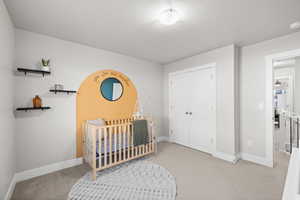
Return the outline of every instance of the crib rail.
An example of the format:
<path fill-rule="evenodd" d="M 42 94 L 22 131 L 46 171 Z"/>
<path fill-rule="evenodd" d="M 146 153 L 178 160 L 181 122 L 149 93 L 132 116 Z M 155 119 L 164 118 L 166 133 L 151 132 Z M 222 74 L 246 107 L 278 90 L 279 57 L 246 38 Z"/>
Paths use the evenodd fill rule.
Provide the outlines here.
<path fill-rule="evenodd" d="M 133 120 L 140 119 L 147 119 L 147 118 L 143 116 L 134 116 L 134 117 L 119 119 L 114 119 L 106 120 L 106 124 L 109 125 L 121 124 L 128 123 L 132 122 Z M 149 119 L 148 120 L 152 121 L 153 120 Z"/>
<path fill-rule="evenodd" d="M 85 124 L 85 144 L 84 157 L 85 161 L 89 163 L 93 169 L 93 179 L 97 178 L 96 177 L 96 172 L 125 162 L 131 160 L 147 155 L 154 152 L 156 147 L 155 142 L 154 129 L 152 120 L 148 120 L 148 128 L 149 138 L 148 143 L 144 145 L 134 146 L 133 137 L 133 128 L 132 121 L 136 118 L 127 118 L 129 119 L 112 120 L 105 122 L 110 125 L 102 126 L 97 126 L 89 124 Z"/>

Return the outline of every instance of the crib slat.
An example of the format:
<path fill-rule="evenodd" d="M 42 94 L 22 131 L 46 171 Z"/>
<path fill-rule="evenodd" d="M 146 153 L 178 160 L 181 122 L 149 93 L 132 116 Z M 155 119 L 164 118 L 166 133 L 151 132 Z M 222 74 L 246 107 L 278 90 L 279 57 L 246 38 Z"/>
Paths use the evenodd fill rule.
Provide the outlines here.
<path fill-rule="evenodd" d="M 93 127 L 92 130 L 92 136 L 93 142 L 92 146 L 93 150 L 92 149 L 93 154 L 92 152 L 93 159 L 92 157 L 93 166 L 93 168 L 92 166 L 93 170 L 92 174 L 93 180 L 96 180 L 96 171 L 97 167 L 96 162 L 96 128 Z"/>
<path fill-rule="evenodd" d="M 107 132 L 105 127 L 104 129 L 104 166 L 108 165 L 107 164 Z"/>
<path fill-rule="evenodd" d="M 123 159 L 126 160 L 126 134 L 125 136 L 126 132 L 125 134 L 126 129 L 125 131 L 125 126 L 123 125 L 121 126 L 122 130 L 123 142 Z"/>
<path fill-rule="evenodd" d="M 140 146 L 137 146 L 136 149 L 136 156 L 139 156 L 140 154 Z"/>
<path fill-rule="evenodd" d="M 154 142 L 154 138 L 153 135 L 154 137 L 153 132 L 153 125 L 152 121 L 149 122 L 150 126 L 149 130 L 150 132 L 150 147 L 152 152 L 154 152 L 154 145 L 153 147 Z"/>
<path fill-rule="evenodd" d="M 121 137 L 120 126 L 117 127 L 118 137 L 119 142 L 118 145 L 119 157 L 118 161 L 120 162 L 122 159 L 121 158 L 122 156 L 121 151 L 122 147 L 121 144 L 122 146 L 121 141 Z"/>
<path fill-rule="evenodd" d="M 135 158 L 137 154 L 136 149 L 136 147 L 134 146 L 132 147 L 133 153 L 133 158 Z"/>
<path fill-rule="evenodd" d="M 134 157 L 134 150 L 133 145 L 134 147 L 133 140 L 133 128 L 132 124 L 128 125 L 130 126 L 131 140 L 130 149 L 131 147 L 131 156 Z"/>
<path fill-rule="evenodd" d="M 127 157 L 129 160 L 130 156 L 130 125 L 126 125 L 126 129 L 127 141 Z"/>
<path fill-rule="evenodd" d="M 93 149 L 92 147 L 93 164 L 92 164 L 94 169 L 95 167 L 96 169 L 96 159 L 93 158 L 96 158 L 96 128 L 93 127 L 91 128 L 92 132 L 92 140 L 93 144 L 92 145 Z"/>
<path fill-rule="evenodd" d="M 102 136 L 103 128 L 99 129 L 98 130 L 98 152 L 99 158 L 98 156 L 99 163 L 99 167 L 103 166 L 102 165 Z"/>
<path fill-rule="evenodd" d="M 109 138 L 109 164 L 112 164 L 112 152 L 113 154 L 112 149 L 112 129 L 111 126 L 108 130 Z"/>
<path fill-rule="evenodd" d="M 117 162 L 117 132 L 115 131 L 115 127 L 113 130 L 114 130 L 114 162 Z"/>
<path fill-rule="evenodd" d="M 148 122 L 148 133 L 149 131 L 148 140 L 148 145 L 147 143 L 148 147 L 148 152 L 151 152 L 151 145 L 152 135 L 151 126 L 151 122 Z"/>

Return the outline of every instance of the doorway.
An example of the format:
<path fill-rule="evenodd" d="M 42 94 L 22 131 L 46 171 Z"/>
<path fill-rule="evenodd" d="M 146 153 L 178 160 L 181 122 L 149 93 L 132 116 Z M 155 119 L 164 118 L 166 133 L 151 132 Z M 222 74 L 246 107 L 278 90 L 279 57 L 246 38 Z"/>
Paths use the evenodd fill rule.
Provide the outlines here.
<path fill-rule="evenodd" d="M 216 124 L 216 75 L 215 64 L 208 65 L 181 71 L 174 72 L 169 75 L 169 86 L 170 90 L 169 103 L 170 134 L 170 138 L 172 142 L 192 148 L 201 151 L 212 154 L 215 150 Z"/>
<path fill-rule="evenodd" d="M 299 71 L 294 69 L 298 68 L 297 67 L 295 59 L 290 59 L 283 61 L 275 61 L 273 65 L 274 69 L 274 98 L 273 96 L 274 104 L 274 145 L 275 159 L 275 163 L 278 162 L 278 157 L 280 152 L 289 153 L 294 142 L 290 143 L 290 138 L 291 134 L 290 133 L 289 119 L 288 115 L 295 112 L 295 105 L 298 102 L 294 102 L 295 96 L 294 98 L 295 80 L 295 73 L 296 71 L 299 77 Z M 279 66 L 278 63 L 282 63 Z M 297 137 L 293 137 L 294 139 Z M 295 131 L 290 132 L 292 133 Z"/>
<path fill-rule="evenodd" d="M 299 116 L 300 110 L 297 109 L 300 98 L 298 99 L 300 95 L 300 84 L 299 80 L 300 76 L 300 49 L 286 52 L 267 56 L 266 61 L 267 65 L 266 70 L 266 143 L 266 165 L 272 167 L 277 164 L 279 155 L 284 152 L 285 153 L 290 154 L 293 148 L 299 146 L 299 130 L 297 130 L 299 126 Z"/>

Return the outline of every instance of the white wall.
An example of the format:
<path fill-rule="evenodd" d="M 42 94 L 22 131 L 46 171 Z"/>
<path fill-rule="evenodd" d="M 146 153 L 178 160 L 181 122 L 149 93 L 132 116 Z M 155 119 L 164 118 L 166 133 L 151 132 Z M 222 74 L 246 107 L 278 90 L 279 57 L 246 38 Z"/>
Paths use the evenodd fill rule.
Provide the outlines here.
<path fill-rule="evenodd" d="M 266 70 L 265 56 L 273 54 L 300 48 L 300 32 L 298 32 L 293 34 L 245 47 L 241 48 L 240 67 L 240 112 L 241 148 L 241 152 L 261 157 L 265 157 L 266 153 L 266 143 L 265 120 L 265 68 Z"/>
<path fill-rule="evenodd" d="M 299 114 L 300 114 L 300 58 L 298 58 L 296 59 L 295 70 L 295 80 L 294 97 L 294 111 Z"/>
<path fill-rule="evenodd" d="M 43 78 L 42 76 L 30 76 L 18 75 L 15 79 L 17 86 L 16 91 L 15 106 L 26 106 L 31 105 L 31 99 L 37 94 L 41 96 L 44 105 L 53 107 L 51 110 L 41 112 L 37 111 L 31 112 L 16 112 L 17 130 L 17 170 L 18 172 L 57 162 L 71 159 L 75 157 L 76 149 L 76 95 L 55 95 L 48 92 L 51 86 L 57 83 L 63 84 L 65 88 L 77 90 L 84 79 L 90 74 L 98 70 L 107 69 L 112 69 L 117 70 L 127 75 L 133 82 L 137 88 L 145 114 L 153 116 L 157 125 L 157 133 L 161 134 L 161 122 L 163 106 L 162 103 L 162 87 L 163 70 L 161 65 L 118 54 L 85 46 L 78 44 L 17 29 L 16 32 L 16 58 L 17 66 L 22 67 L 30 67 L 35 68 L 39 60 L 43 57 L 51 58 L 52 74 Z"/>
<path fill-rule="evenodd" d="M 14 128 L 15 122 L 13 114 L 14 85 L 13 71 L 14 51 L 14 28 L 9 16 L 6 8 L 2 0 L 0 0 L 0 92 L 0 122 L 1 126 L 0 137 L 0 199 L 4 199 L 5 194 L 6 194 L 10 184 L 13 176 L 15 172 L 15 144 L 14 146 L 15 133 Z"/>
<path fill-rule="evenodd" d="M 237 114 L 238 114 L 236 105 L 238 105 L 237 97 L 237 89 L 236 84 L 238 84 L 237 75 L 237 53 L 235 45 L 231 45 L 226 47 L 218 49 L 205 53 L 181 60 L 164 66 L 164 128 L 166 135 L 169 131 L 168 112 L 169 105 L 168 102 L 168 74 L 171 72 L 199 66 L 211 63 L 216 63 L 217 65 L 216 69 L 217 79 L 217 136 L 216 141 L 217 151 L 225 153 L 234 156 L 238 153 L 238 142 L 236 141 L 238 136 Z"/>

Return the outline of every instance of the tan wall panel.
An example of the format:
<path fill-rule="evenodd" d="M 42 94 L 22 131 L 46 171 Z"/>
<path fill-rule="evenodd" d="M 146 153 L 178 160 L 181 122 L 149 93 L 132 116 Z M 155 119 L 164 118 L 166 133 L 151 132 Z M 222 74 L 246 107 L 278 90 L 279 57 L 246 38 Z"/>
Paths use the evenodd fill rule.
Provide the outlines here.
<path fill-rule="evenodd" d="M 136 109 L 137 96 L 137 92 L 135 87 L 128 77 L 121 73 L 113 70 L 102 70 L 94 73 L 87 77 L 87 78 L 81 85 L 78 92 L 77 97 L 77 138 L 77 157 L 82 157 L 83 152 L 82 151 L 83 142 L 82 127 L 82 123 L 86 120 L 91 120 L 99 118 L 102 118 L 106 120 L 125 118 L 132 116 Z M 104 98 L 101 94 L 100 90 L 100 86 L 103 80 L 108 78 L 116 78 L 122 83 L 123 87 L 123 93 L 120 99 L 116 101 L 109 101 Z"/>

